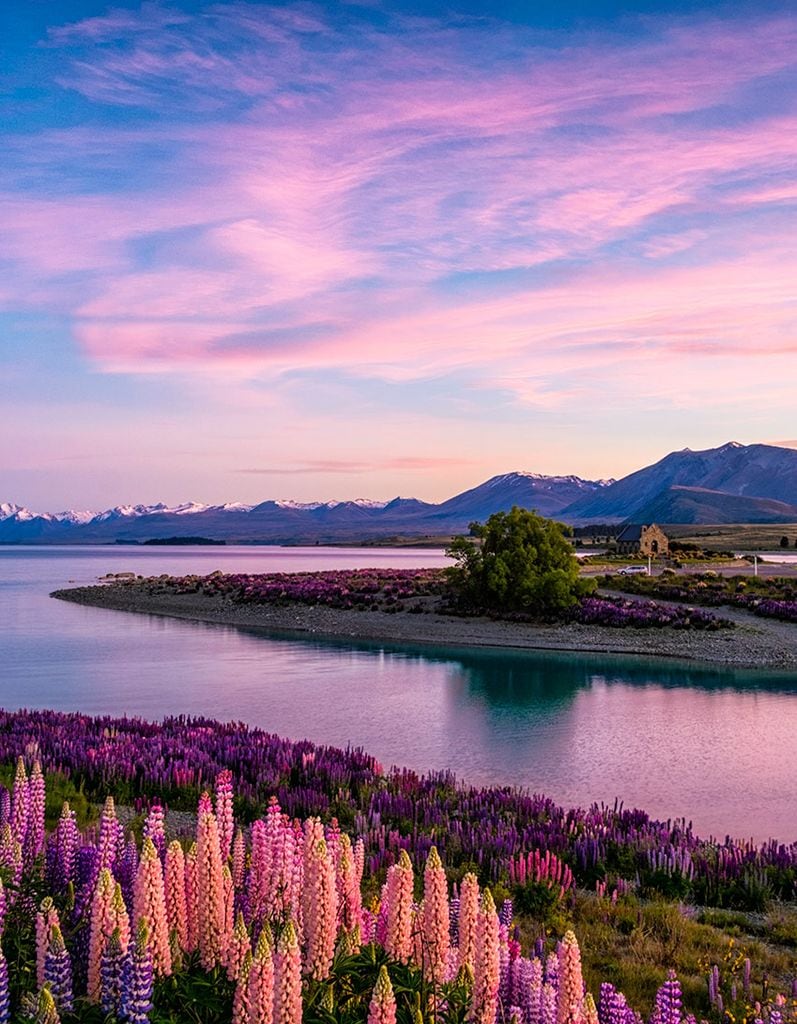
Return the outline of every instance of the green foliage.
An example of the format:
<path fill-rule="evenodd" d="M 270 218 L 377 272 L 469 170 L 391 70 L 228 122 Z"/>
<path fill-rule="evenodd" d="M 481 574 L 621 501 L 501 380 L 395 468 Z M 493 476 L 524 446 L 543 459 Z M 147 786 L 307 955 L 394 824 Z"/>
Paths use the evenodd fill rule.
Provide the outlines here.
<path fill-rule="evenodd" d="M 514 887 L 512 894 L 515 913 L 529 918 L 539 931 L 548 930 L 560 932 L 566 929 L 563 904 L 558 887 L 553 887 L 538 881 L 529 881 Z"/>
<path fill-rule="evenodd" d="M 594 581 L 580 577 L 578 564 L 569 540 L 570 528 L 515 505 L 510 512 L 500 512 L 490 516 L 485 524 L 471 523 L 471 539 L 456 536 L 446 552 L 458 565 L 448 571 L 450 584 L 466 607 L 500 614 L 515 613 L 540 617 L 559 617 L 596 587 Z"/>

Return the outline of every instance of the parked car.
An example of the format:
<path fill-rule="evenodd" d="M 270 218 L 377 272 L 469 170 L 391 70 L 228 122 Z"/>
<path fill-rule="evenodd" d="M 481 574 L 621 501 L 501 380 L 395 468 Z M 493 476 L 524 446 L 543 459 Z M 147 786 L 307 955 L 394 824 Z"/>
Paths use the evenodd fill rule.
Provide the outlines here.
<path fill-rule="evenodd" d="M 623 567 L 618 570 L 618 574 L 627 576 L 634 575 L 648 575 L 648 567 L 645 565 L 629 565 Z"/>

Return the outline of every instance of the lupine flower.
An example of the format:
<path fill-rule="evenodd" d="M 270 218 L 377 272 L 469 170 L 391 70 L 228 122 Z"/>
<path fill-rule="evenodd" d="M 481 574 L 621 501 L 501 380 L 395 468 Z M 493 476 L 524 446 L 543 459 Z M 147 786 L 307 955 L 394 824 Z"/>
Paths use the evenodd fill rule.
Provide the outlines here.
<path fill-rule="evenodd" d="M 244 919 L 243 914 L 239 912 L 237 916 L 231 938 L 227 950 L 226 960 L 228 980 L 235 981 L 239 978 L 242 966 L 247 953 L 251 951 L 251 944 L 249 934 Z"/>
<path fill-rule="evenodd" d="M 497 1011 L 500 980 L 499 937 L 499 921 L 492 896 L 489 890 L 485 890 L 481 902 L 477 923 L 475 946 L 474 983 L 469 1019 L 477 1024 L 493 1024 Z"/>
<path fill-rule="evenodd" d="M 274 1013 L 274 964 L 271 951 L 272 947 L 270 929 L 267 923 L 261 931 L 255 950 L 248 978 L 248 993 L 250 1017 L 249 1024 L 272 1024 Z"/>
<path fill-rule="evenodd" d="M 0 876 L 0 936 L 3 934 L 6 914 L 8 905 L 8 900 L 5 887 Z"/>
<path fill-rule="evenodd" d="M 224 864 L 222 870 L 222 904 L 223 908 L 222 919 L 221 953 L 220 960 L 223 966 L 227 966 L 230 947 L 233 941 L 233 934 L 235 923 L 235 893 L 230 869 L 228 864 Z"/>
<path fill-rule="evenodd" d="M 123 839 L 123 829 L 117 817 L 113 798 L 109 795 L 105 801 L 100 820 L 98 845 L 100 860 L 100 869 L 105 868 L 112 869 L 119 854 Z"/>
<path fill-rule="evenodd" d="M 100 968 L 102 955 L 106 942 L 114 930 L 112 904 L 115 886 L 109 869 L 103 868 L 99 874 L 91 905 L 90 932 L 89 936 L 87 993 L 90 1001 L 95 1003 L 99 1001 L 101 988 Z"/>
<path fill-rule="evenodd" d="M 339 918 L 342 929 L 351 934 L 359 925 L 361 919 L 362 905 L 360 886 L 351 841 L 348 835 L 340 834 L 338 841 L 337 882 Z"/>
<path fill-rule="evenodd" d="M 134 836 L 131 835 L 126 843 L 122 854 L 115 864 L 114 872 L 121 886 L 126 903 L 131 906 L 134 902 L 135 880 L 138 872 L 139 858 L 138 850 Z"/>
<path fill-rule="evenodd" d="M 142 834 L 144 838 L 149 838 L 152 842 L 162 862 L 164 858 L 166 850 L 165 819 L 163 808 L 159 803 L 155 802 L 151 807 L 145 821 Z"/>
<path fill-rule="evenodd" d="M 559 951 L 559 992 L 557 1010 L 557 1024 L 583 1024 L 584 1006 L 583 1008 L 584 992 L 580 951 L 575 934 L 570 930 L 565 933 Z"/>
<path fill-rule="evenodd" d="M 124 972 L 127 953 L 122 950 L 119 932 L 117 928 L 108 940 L 102 955 L 100 972 L 101 980 L 100 1006 L 105 1014 L 116 1014 L 120 1013 L 124 979 Z"/>
<path fill-rule="evenodd" d="M 314 842 L 310 841 L 305 851 L 304 868 L 303 913 L 305 940 L 305 973 L 313 979 L 323 980 L 327 977 L 334 956 L 337 927 L 337 893 L 334 866 L 328 854 L 325 840 L 321 838 Z"/>
<path fill-rule="evenodd" d="M 59 1012 L 71 1012 L 73 1008 L 73 991 L 71 958 L 66 948 L 59 925 L 55 924 L 51 928 L 50 939 L 44 962 L 43 983 L 49 987 L 56 1005 Z"/>
<path fill-rule="evenodd" d="M 197 864 L 197 845 L 193 842 L 185 858 L 185 894 L 186 916 L 186 941 L 185 950 L 190 953 L 198 949 L 198 887 Z"/>
<path fill-rule="evenodd" d="M 301 958 L 296 931 L 292 921 L 288 921 L 281 934 L 277 946 L 275 961 L 274 1015 L 273 1024 L 301 1024 L 302 1018 L 301 973 Z"/>
<path fill-rule="evenodd" d="M 28 823 L 28 779 L 23 758 L 19 757 L 17 761 L 12 793 L 10 822 L 11 832 L 15 840 L 22 846 L 24 842 Z"/>
<path fill-rule="evenodd" d="M 35 929 L 36 939 L 36 972 L 37 988 L 41 988 L 45 979 L 45 960 L 50 941 L 52 928 L 60 925 L 59 916 L 51 897 L 45 897 L 42 901 L 40 908 L 36 915 Z"/>
<path fill-rule="evenodd" d="M 231 870 L 232 874 L 234 888 L 238 893 L 243 887 L 245 879 L 246 857 L 246 849 L 244 837 L 242 830 L 238 829 L 233 842 L 232 855 L 232 866 Z"/>
<path fill-rule="evenodd" d="M 231 770 L 225 769 L 216 777 L 215 794 L 215 810 L 219 833 L 219 840 L 222 859 L 226 861 L 231 853 L 234 827 L 233 810 L 233 779 Z"/>
<path fill-rule="evenodd" d="M 164 884 L 161 861 L 152 839 L 144 838 L 134 894 L 133 919 L 139 922 L 144 921 L 148 932 L 154 972 L 159 975 L 169 975 L 171 971 L 171 955 L 169 939 L 169 928 L 166 910 Z"/>
<path fill-rule="evenodd" d="M 45 782 L 39 761 L 35 760 L 28 782 L 27 805 L 27 826 L 23 843 L 23 855 L 26 865 L 32 865 L 43 849 L 45 836 Z"/>
<path fill-rule="evenodd" d="M 386 966 L 382 965 L 379 972 L 370 1003 L 367 1024 L 396 1024 L 396 1001 Z"/>
<path fill-rule="evenodd" d="M 433 985 L 438 986 L 445 980 L 447 967 L 449 944 L 449 914 L 447 885 L 444 870 L 437 851 L 433 845 L 428 856 L 424 874 L 424 895 L 422 921 L 422 950 L 424 974 Z"/>
<path fill-rule="evenodd" d="M 591 994 L 587 993 L 584 998 L 584 1014 L 583 1016 L 584 1024 L 599 1024 L 598 1012 L 593 998 Z"/>
<path fill-rule="evenodd" d="M 60 1024 L 60 1017 L 53 996 L 47 987 L 43 987 L 39 992 L 38 999 L 35 1005 L 35 1015 L 33 1018 L 34 1024 Z"/>
<path fill-rule="evenodd" d="M 165 877 L 164 882 L 166 910 L 170 937 L 173 936 L 179 950 L 187 951 L 187 941 L 186 887 L 185 880 L 186 869 L 184 852 L 179 841 L 175 840 L 168 845 L 165 860 Z"/>
<path fill-rule="evenodd" d="M 0 1024 L 7 1024 L 10 1020 L 10 1007 L 9 984 L 8 965 L 2 948 L 0 945 Z"/>
<path fill-rule="evenodd" d="M 406 851 L 402 850 L 397 864 L 391 866 L 388 871 L 387 886 L 387 912 L 385 948 L 390 957 L 400 962 L 408 962 L 412 954 L 412 913 L 414 878 L 412 864 Z"/>
<path fill-rule="evenodd" d="M 48 880 L 52 888 L 59 890 L 66 888 L 67 884 L 73 880 L 75 872 L 77 853 L 80 841 L 79 831 L 76 822 L 76 817 L 68 802 L 65 801 L 62 808 L 61 815 L 48 847 Z"/>
<path fill-rule="evenodd" d="M 197 936 L 201 962 L 206 971 L 211 969 L 221 960 L 224 931 L 224 890 L 222 862 L 217 824 L 214 814 L 206 809 L 200 812 L 197 831 L 197 852 L 196 863 L 197 885 L 196 895 L 197 915 Z"/>
<path fill-rule="evenodd" d="M 236 986 L 234 992 L 232 1014 L 232 1024 L 250 1024 L 249 979 L 252 963 L 252 952 L 248 945 L 238 971 Z"/>
<path fill-rule="evenodd" d="M 681 1024 L 681 1009 L 682 1003 L 680 983 L 674 971 L 670 970 L 663 985 L 658 989 L 651 1018 L 651 1024 Z"/>
<path fill-rule="evenodd" d="M 542 987 L 540 1003 L 540 1024 L 557 1024 L 558 1002 L 557 987 L 552 983 L 546 980 Z"/>
<path fill-rule="evenodd" d="M 460 902 L 458 926 L 459 938 L 459 967 L 467 964 L 473 969 L 474 963 L 476 930 L 479 907 L 479 885 L 475 874 L 469 872 L 463 878 L 460 890 Z"/>
<path fill-rule="evenodd" d="M 120 1017 L 131 1024 L 147 1024 L 152 1006 L 153 978 L 153 965 L 146 922 L 141 921 L 138 926 L 136 938 L 129 948 L 123 969 L 122 984 L 122 992 L 120 1002 Z"/>

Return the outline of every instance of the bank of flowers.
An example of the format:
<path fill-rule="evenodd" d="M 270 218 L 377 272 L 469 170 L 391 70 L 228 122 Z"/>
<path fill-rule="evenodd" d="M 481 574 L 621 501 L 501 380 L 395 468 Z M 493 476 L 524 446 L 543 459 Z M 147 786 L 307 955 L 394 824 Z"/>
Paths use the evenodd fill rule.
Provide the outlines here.
<path fill-rule="evenodd" d="M 159 722 L 31 710 L 0 713 L 0 763 L 13 764 L 18 756 L 37 756 L 46 772 L 59 775 L 96 803 L 108 794 L 144 813 L 155 799 L 174 809 L 195 810 L 198 798 L 224 768 L 233 772 L 237 814 L 244 824 L 258 817 L 273 796 L 290 817 L 334 819 L 362 841 L 366 876 L 381 879 L 405 850 L 418 870 L 435 845 L 453 877 L 474 869 L 484 885 L 522 886 L 517 860 L 532 851 L 555 857 L 572 874 L 573 884 L 593 890 L 598 883 L 617 884 L 645 893 L 655 891 L 712 906 L 758 908 L 770 897 L 788 900 L 797 898 L 797 844 L 772 841 L 759 845 L 729 837 L 718 839 L 699 837 L 684 820 L 657 821 L 642 811 L 617 804 L 565 809 L 546 797 L 510 787 L 470 787 L 444 772 L 422 775 L 403 769 L 386 770 L 364 751 L 293 742 L 245 725 L 181 716 Z M 12 799 L 0 789 L 0 808 Z"/>
<path fill-rule="evenodd" d="M 106 800 L 98 825 L 82 832 L 67 802 L 49 835 L 45 831 L 46 781 L 37 759 L 29 769 L 20 757 L 10 796 L 0 807 L 0 1022 L 150 1022 L 206 1021 L 210 1024 L 355 1024 L 432 1024 L 640 1024 L 641 1018 L 610 983 L 593 994 L 585 991 L 577 936 L 568 931 L 559 941 L 521 950 L 510 900 L 496 908 L 491 892 L 469 871 L 453 890 L 434 846 L 418 870 L 405 850 L 389 868 L 377 898 L 364 904 L 365 842 L 316 817 L 292 820 L 273 799 L 264 814 L 244 827 L 236 818 L 232 772 L 221 771 L 213 795 L 204 791 L 198 800 L 195 831 L 185 842 L 167 840 L 162 806 L 152 802 L 139 840 L 122 828 L 112 797 Z M 760 1024 L 782 1024 L 793 1017 L 786 997 L 770 994 L 757 1001 L 749 962 L 741 995 Z M 657 994 L 649 1024 L 696 1024 L 683 1007 L 678 979 L 671 971 Z M 720 1014 L 724 980 L 717 969 L 708 978 L 713 1005 Z M 517 865 L 520 872 L 540 870 L 538 857 Z"/>
<path fill-rule="evenodd" d="M 797 581 L 790 577 L 749 577 L 739 576 L 721 577 L 709 569 L 706 573 L 659 576 L 653 577 L 612 575 L 599 578 L 601 584 L 614 589 L 667 601 L 684 602 L 694 605 L 716 608 L 724 606 L 741 608 L 761 617 L 797 623 Z"/>

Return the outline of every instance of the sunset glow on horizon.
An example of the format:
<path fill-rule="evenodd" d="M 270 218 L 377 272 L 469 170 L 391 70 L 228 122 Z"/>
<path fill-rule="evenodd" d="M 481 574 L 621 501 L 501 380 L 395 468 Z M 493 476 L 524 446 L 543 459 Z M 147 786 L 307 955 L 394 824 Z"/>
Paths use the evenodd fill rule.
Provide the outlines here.
<path fill-rule="evenodd" d="M 792 7 L 659 4 L 610 16 L 607 4 L 585 4 L 567 21 L 542 4 L 534 21 L 512 9 L 389 4 L 103 3 L 29 3 L 0 15 L 6 50 L 0 177 L 0 482 L 0 499 L 49 510 L 142 501 L 389 498 L 399 493 L 436 501 L 510 469 L 618 477 L 681 447 L 706 448 L 731 440 L 794 445 L 797 361 L 797 15 Z"/>

